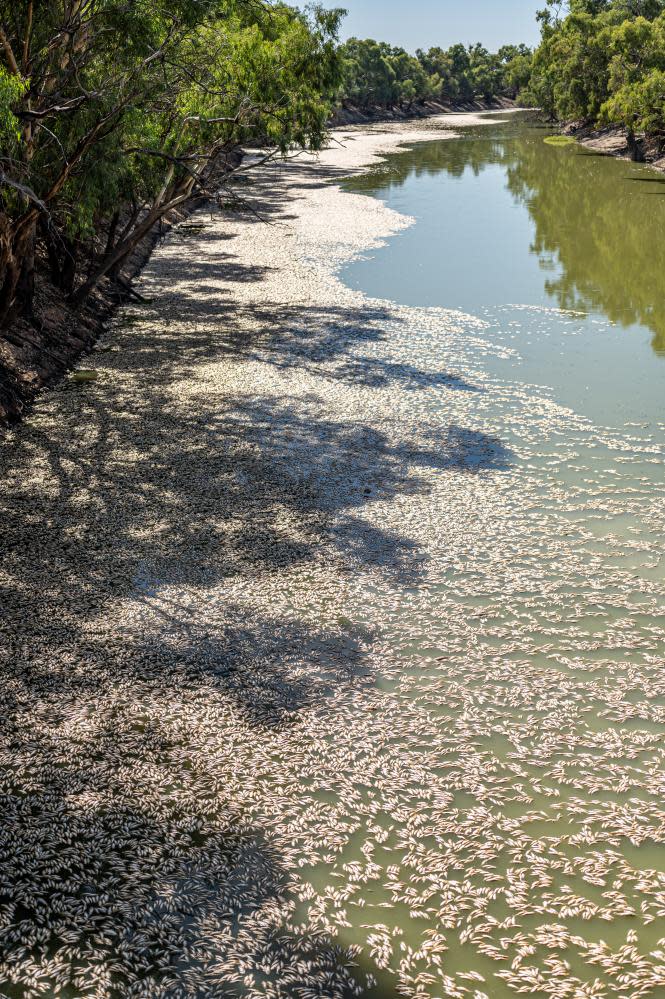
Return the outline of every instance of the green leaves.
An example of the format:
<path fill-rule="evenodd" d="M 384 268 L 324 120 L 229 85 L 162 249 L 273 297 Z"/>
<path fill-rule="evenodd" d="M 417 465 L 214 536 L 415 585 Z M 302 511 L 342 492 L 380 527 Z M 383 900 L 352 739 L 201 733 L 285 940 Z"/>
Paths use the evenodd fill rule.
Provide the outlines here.
<path fill-rule="evenodd" d="M 480 45 L 466 47 L 458 43 L 446 50 L 433 46 L 428 51 L 418 50 L 415 57 L 408 54 L 405 50 L 372 40 L 361 40 L 352 38 L 342 47 L 343 71 L 342 97 L 362 106 L 377 105 L 387 106 L 429 99 L 448 101 L 471 100 L 477 97 L 489 98 L 511 92 L 515 86 L 508 78 L 508 67 L 512 58 L 530 59 L 529 50 L 524 46 L 504 47 L 498 54 L 492 54 Z"/>
<path fill-rule="evenodd" d="M 654 69 L 647 73 L 641 80 L 626 84 L 618 89 L 602 107 L 602 120 L 610 122 L 620 122 L 632 131 L 643 131 L 649 134 L 662 134 L 665 130 L 665 71 Z"/>
<path fill-rule="evenodd" d="M 29 84 L 19 76 L 12 74 L 0 65 L 0 148 L 14 147 L 20 141 L 21 133 L 20 123 L 15 113 L 18 104 Z"/>
<path fill-rule="evenodd" d="M 630 130 L 660 133 L 665 127 L 663 76 L 665 69 L 665 3 L 661 0 L 577 0 L 570 5 L 570 14 L 562 20 L 543 18 L 542 43 L 534 55 L 529 78 L 522 86 L 522 102 L 536 104 L 559 119 L 583 118 L 608 124 L 623 124 Z"/>
<path fill-rule="evenodd" d="M 218 158 L 248 138 L 285 152 L 294 146 L 320 148 L 342 75 L 336 37 L 341 11 L 313 8 L 306 14 L 274 0 L 78 0 L 74 3 L 35 3 L 30 0 L 0 0 L 0 229 L 9 236 L 0 247 L 0 320 L 14 310 L 16 290 L 24 263 L 33 260 L 38 225 L 55 259 L 66 241 L 69 262 L 78 267 L 77 253 L 86 252 L 93 277 L 84 282 L 85 290 L 122 259 L 151 224 L 197 189 L 205 191 Z"/>

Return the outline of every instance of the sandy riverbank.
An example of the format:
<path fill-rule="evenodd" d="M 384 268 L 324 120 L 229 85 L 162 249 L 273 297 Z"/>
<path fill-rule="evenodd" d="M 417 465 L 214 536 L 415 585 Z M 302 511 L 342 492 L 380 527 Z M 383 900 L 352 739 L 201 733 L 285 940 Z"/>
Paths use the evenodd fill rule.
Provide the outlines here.
<path fill-rule="evenodd" d="M 605 673 L 575 671 L 589 645 L 575 618 L 581 572 L 595 601 L 609 584 L 599 558 L 588 559 L 572 519 L 566 532 L 543 507 L 542 485 L 530 473 L 554 431 L 562 439 L 561 463 L 582 440 L 614 447 L 627 462 L 631 448 L 529 388 L 489 381 L 481 360 L 492 347 L 478 318 L 440 309 L 409 308 L 367 298 L 340 283 L 336 267 L 411 223 L 373 199 L 341 192 L 335 181 L 402 143 L 429 139 L 448 121 L 341 131 L 325 154 L 264 170 L 247 190 L 260 213 L 200 214 L 172 232 L 152 258 L 138 287 L 152 303 L 125 309 L 85 366 L 99 369 L 97 382 L 57 386 L 0 445 L 3 532 L 3 768 L 0 778 L 4 956 L 0 978 L 28 997 L 35 981 L 68 983 L 70 996 L 276 998 L 510 997 L 541 972 L 557 985 L 556 996 L 584 995 L 578 969 L 597 975 L 597 937 L 641 898 L 645 919 L 656 920 L 664 884 L 652 864 L 634 865 L 601 844 L 630 832 L 638 846 L 657 834 L 657 802 L 596 803 L 580 832 L 579 797 L 617 785 L 626 772 L 617 762 L 638 744 L 656 755 L 658 738 L 610 728 L 614 718 L 660 716 L 630 693 L 663 681 L 637 657 Z M 550 487 L 560 510 L 611 509 L 621 491 L 615 480 L 592 497 L 582 481 L 568 492 L 556 479 Z M 641 592 L 641 613 L 661 592 L 616 570 L 611 611 Z M 537 656 L 539 636 L 548 625 L 566 630 L 566 659 L 557 665 Z M 656 957 L 640 956 L 631 988 L 646 995 L 664 981 Z M 622 995 L 627 964 L 609 956 L 610 995 Z M 659 775 L 651 756 L 632 784 L 654 785 Z M 556 960 L 565 947 L 575 951 L 575 970 Z"/>

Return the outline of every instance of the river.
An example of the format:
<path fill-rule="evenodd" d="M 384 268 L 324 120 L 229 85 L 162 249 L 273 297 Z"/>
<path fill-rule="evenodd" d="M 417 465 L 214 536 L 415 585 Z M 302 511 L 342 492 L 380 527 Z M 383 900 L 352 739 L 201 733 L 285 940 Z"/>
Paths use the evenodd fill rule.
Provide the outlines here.
<path fill-rule="evenodd" d="M 576 143 L 562 147 L 544 141 L 550 132 L 527 118 L 497 115 L 449 140 L 421 143 L 389 155 L 379 167 L 346 183 L 346 190 L 371 195 L 415 222 L 340 270 L 342 281 L 371 297 L 412 306 L 458 310 L 480 321 L 475 363 L 490 397 L 483 400 L 483 416 L 504 448 L 494 467 L 512 470 L 505 520 L 483 534 L 486 550 L 474 546 L 427 594 L 406 598 L 392 638 L 418 671 L 426 658 L 429 674 L 401 687 L 405 694 L 449 717 L 450 731 L 464 726 L 446 687 L 467 686 L 464 710 L 473 726 L 472 687 L 481 706 L 471 742 L 478 756 L 480 794 L 459 794 L 458 833 L 464 841 L 465 824 L 487 823 L 487 866 L 464 874 L 468 843 L 456 844 L 430 829 L 431 847 L 457 857 L 454 892 L 473 894 L 474 879 L 487 877 L 484 933 L 467 933 L 481 951 L 451 945 L 443 964 L 449 973 L 483 971 L 480 993 L 499 998 L 520 989 L 534 995 L 579 996 L 663 994 L 663 966 L 652 979 L 638 964 L 662 942 L 648 892 L 642 896 L 638 881 L 643 870 L 665 889 L 665 852 L 662 848 L 662 740 L 665 729 L 664 479 L 665 433 L 665 178 L 645 167 L 596 154 Z M 531 398 L 520 420 L 505 406 L 505 388 Z M 411 361 L 427 367 L 433 344 L 414 336 Z M 452 606 L 465 621 L 467 646 L 449 634 Z M 425 418 L 446 420 L 446 402 L 430 394 Z M 525 529 L 505 545 L 511 519 L 523 504 Z M 510 953 L 514 970 L 496 978 L 490 960 Z M 558 418 L 542 417 L 544 399 L 561 407 Z"/>
<path fill-rule="evenodd" d="M 665 417 L 665 300 L 662 284 L 665 267 L 665 178 L 649 168 L 598 154 L 578 144 L 558 148 L 543 141 L 550 131 L 498 115 L 496 126 L 467 127 L 455 141 L 427 142 L 388 157 L 383 167 L 349 183 L 346 188 L 373 194 L 398 212 L 414 217 L 418 223 L 392 239 L 383 251 L 348 266 L 341 276 L 353 286 L 379 298 L 388 297 L 408 305 L 446 306 L 481 316 L 488 324 L 488 340 L 517 348 L 509 362 L 492 366 L 498 375 L 549 386 L 558 400 L 593 419 L 619 426 L 635 420 L 663 428 Z"/>
<path fill-rule="evenodd" d="M 0 985 L 7 996 L 293 999 L 509 999 L 522 994 L 559 999 L 657 999 L 665 993 L 663 802 L 665 709 L 665 445 L 662 269 L 663 179 L 643 168 L 544 143 L 548 132 L 507 115 L 467 129 L 458 119 L 343 132 L 323 155 L 263 166 L 242 190 L 252 202 L 177 225 L 151 258 L 139 284 L 144 300 L 121 309 L 86 364 L 98 373 L 93 381 L 62 380 L 1 443 L 2 587 Z"/>

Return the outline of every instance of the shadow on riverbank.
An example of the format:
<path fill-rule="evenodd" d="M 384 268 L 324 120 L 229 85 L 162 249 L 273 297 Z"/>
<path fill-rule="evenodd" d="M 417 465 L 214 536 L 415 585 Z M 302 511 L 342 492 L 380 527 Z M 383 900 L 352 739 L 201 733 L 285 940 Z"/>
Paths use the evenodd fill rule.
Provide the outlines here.
<path fill-rule="evenodd" d="M 324 413 L 315 394 L 280 396 L 231 389 L 210 371 L 221 360 L 296 370 L 368 389 L 441 387 L 471 394 L 479 389 L 454 373 L 431 373 L 364 353 L 394 317 L 382 306 L 345 308 L 234 304 L 205 287 L 212 272 L 201 266 L 168 304 L 135 311 L 124 329 L 94 357 L 101 376 L 96 382 L 64 385 L 2 445 L 2 638 L 0 827 L 3 982 L 10 996 L 24 995 L 26 981 L 45 983 L 70 999 L 93 987 L 112 997 L 253 996 L 269 981 L 293 999 L 351 996 L 368 972 L 381 983 L 368 996 L 397 999 L 370 961 L 359 970 L 333 938 L 298 928 L 293 872 L 307 844 L 281 841 L 254 816 L 261 812 L 277 827 L 288 796 L 274 781 L 274 758 L 285 752 L 302 754 L 298 807 L 317 807 L 316 788 L 309 785 L 311 739 L 303 720 L 325 718 L 339 694 L 374 682 L 373 631 L 350 622 L 310 620 L 265 608 L 295 577 L 304 586 L 323 561 L 333 569 L 335 587 L 362 574 L 401 586 L 418 584 L 426 555 L 405 531 L 367 515 L 373 506 L 428 492 L 435 474 L 469 476 L 503 470 L 513 462 L 510 451 L 492 436 L 452 422 L 414 435 Z M 260 282 L 267 272 L 226 259 L 230 283 Z M 236 740 L 255 746 L 252 769 L 233 770 Z"/>
<path fill-rule="evenodd" d="M 363 516 L 366 508 L 429 489 L 426 473 L 470 475 L 508 467 L 512 456 L 498 441 L 468 428 L 445 424 L 422 441 L 388 436 L 373 426 L 323 418 L 315 398 L 296 409 L 288 399 L 189 395 L 181 400 L 172 389 L 226 350 L 251 359 L 255 344 L 243 330 L 247 315 L 227 311 L 202 334 L 136 325 L 134 350 L 102 356 L 113 380 L 62 388 L 42 417 L 24 425 L 4 448 L 2 604 L 4 660 L 0 845 L 4 857 L 0 900 L 6 908 L 5 978 L 22 965 L 23 946 L 31 948 L 33 967 L 48 978 L 58 961 L 66 995 L 76 996 L 77 968 L 109 979 L 117 995 L 250 995 L 246 975 L 268 976 L 288 995 L 352 996 L 355 985 L 347 954 L 325 940 L 285 930 L 282 916 L 266 931 L 265 909 L 292 906 L 279 856 L 267 845 L 256 853 L 262 830 L 243 830 L 244 818 L 206 767 L 219 719 L 277 737 L 298 724 L 304 710 L 324 712 L 343 687 L 373 683 L 373 669 L 366 656 L 375 636 L 354 625 L 319 628 L 237 607 L 225 588 L 265 576 L 277 578 L 326 558 L 341 574 L 377 573 L 402 586 L 418 582 L 424 556 L 412 539 Z M 383 321 L 383 312 L 319 311 L 313 337 L 311 311 L 279 317 L 270 364 L 318 371 L 328 359 L 341 361 L 331 377 L 382 385 L 393 381 L 406 389 L 427 383 L 427 376 L 413 367 L 346 358 L 350 341 L 377 337 L 369 322 Z M 364 994 L 391 999 L 396 995 L 385 985 Z"/>

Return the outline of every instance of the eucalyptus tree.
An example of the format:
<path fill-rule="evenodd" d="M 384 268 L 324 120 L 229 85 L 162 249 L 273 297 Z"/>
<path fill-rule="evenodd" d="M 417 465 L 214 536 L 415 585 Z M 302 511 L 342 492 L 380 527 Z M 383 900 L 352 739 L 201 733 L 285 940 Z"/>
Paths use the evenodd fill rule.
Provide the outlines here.
<path fill-rule="evenodd" d="M 510 91 L 515 85 L 509 82 L 507 71 L 513 57 L 526 57 L 530 51 L 523 46 L 506 47 L 498 53 L 491 53 L 479 44 L 467 47 L 458 43 L 445 50 L 437 45 L 426 51 L 419 48 L 413 57 L 403 49 L 370 39 L 360 40 L 353 37 L 341 47 L 343 69 L 342 98 L 365 107 L 375 105 L 387 107 L 406 104 L 408 108 L 415 102 L 430 99 L 447 101 L 472 100 L 478 97 L 488 99 Z"/>
<path fill-rule="evenodd" d="M 627 129 L 630 138 L 637 130 L 658 137 L 662 148 L 665 143 L 665 12 L 656 18 L 651 21 L 641 16 L 624 22 L 615 29 L 610 36 L 609 97 L 601 110 L 601 119 L 606 122 L 621 122 Z"/>
<path fill-rule="evenodd" d="M 635 151 L 634 132 L 642 130 L 651 135 L 665 136 L 665 0 L 570 0 L 569 5 L 548 0 L 548 8 L 540 13 L 543 38 L 531 61 L 529 79 L 522 82 L 521 98 L 526 103 L 538 104 L 557 119 L 583 119 L 590 122 L 619 123 L 627 127 L 630 141 Z"/>
<path fill-rule="evenodd" d="M 0 0 L 0 324 L 32 311 L 36 246 L 43 240 L 52 263 L 53 277 L 77 301 L 84 299 L 100 279 L 114 270 L 161 217 L 207 186 L 218 164 L 238 142 L 252 135 L 279 151 L 294 145 L 320 145 L 333 95 L 339 82 L 336 32 L 341 12 L 314 9 L 308 17 L 283 4 L 258 0 L 73 0 Z M 81 248 L 92 248 L 92 258 L 81 260 Z M 88 273 L 80 279 L 81 263 Z"/>

